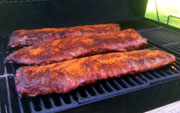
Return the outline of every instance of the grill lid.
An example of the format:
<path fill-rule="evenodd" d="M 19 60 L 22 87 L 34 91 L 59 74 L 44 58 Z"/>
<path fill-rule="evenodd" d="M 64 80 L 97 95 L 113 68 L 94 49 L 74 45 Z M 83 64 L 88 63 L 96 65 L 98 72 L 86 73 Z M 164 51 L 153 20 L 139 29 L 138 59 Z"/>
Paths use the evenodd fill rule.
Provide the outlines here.
<path fill-rule="evenodd" d="M 35 2 L 24 2 L 18 3 L 19 0 L 11 0 L 15 2 L 11 3 L 5 3 L 7 4 L 0 3 L 0 32 L 3 33 L 10 33 L 14 30 L 21 29 L 33 29 L 51 27 L 65 27 L 78 25 L 89 24 L 96 24 L 105 23 L 109 21 L 120 20 L 137 16 L 141 16 L 143 17 L 145 13 L 145 9 L 147 4 L 147 0 L 92 0 L 52 0 L 39 2 L 33 3 Z M 34 0 L 26 0 L 29 1 L 36 1 Z"/>
<path fill-rule="evenodd" d="M 0 103 L 2 112 L 7 112 L 28 113 L 32 112 L 37 113 L 41 113 L 61 111 L 72 108 L 80 106 L 100 100 L 113 97 L 119 95 L 147 88 L 154 85 L 163 83 L 161 82 L 180 77 L 180 60 L 177 56 L 177 61 L 171 65 L 154 70 L 138 74 L 133 75 L 129 75 L 122 77 L 118 78 L 114 78 L 100 81 L 96 83 L 87 85 L 79 88 L 67 94 L 51 94 L 32 98 L 24 97 L 20 98 L 17 93 L 14 78 L 16 69 L 18 68 L 18 65 L 6 64 L 4 67 L 3 61 L 5 56 L 11 52 L 7 47 L 8 35 L 0 35 L 0 60 L 0 71 L 3 75 L 0 76 L 0 85 L 1 83 L 0 92 Z M 122 27 L 123 28 L 135 28 L 139 32 L 145 37 L 148 38 L 149 43 L 147 48 L 154 49 L 162 49 L 169 52 L 173 53 L 175 52 L 167 50 L 167 46 L 171 46 L 180 41 L 177 37 L 178 34 L 180 34 L 179 32 L 173 31 L 163 27 L 141 18 L 135 18 L 123 21 L 119 21 Z M 167 40 L 166 43 L 163 40 L 159 41 L 154 41 L 153 38 L 158 36 Z M 155 34 L 157 30 L 158 34 Z M 118 21 L 113 21 L 117 23 Z"/>
<path fill-rule="evenodd" d="M 5 2 L 0 2 L 0 33 L 5 34 L 10 34 L 13 30 L 20 29 L 31 29 L 47 27 L 64 27 L 87 24 L 98 24 L 102 23 L 113 22 L 120 23 L 123 28 L 134 28 L 149 40 L 148 48 L 155 49 L 162 49 L 173 53 L 179 53 L 177 48 L 180 41 L 176 36 L 180 32 L 171 31 L 158 25 L 141 18 L 133 18 L 135 17 L 144 16 L 147 0 L 78 0 L 38 0 L 44 2 L 38 2 L 34 3 L 34 0 L 4 0 Z M 79 88 L 71 93 L 65 94 L 53 94 L 35 97 L 36 98 L 29 98 L 27 97 L 19 98 L 16 88 L 14 79 L 14 75 L 15 71 L 18 66 L 9 64 L 4 65 L 3 61 L 5 57 L 12 51 L 7 48 L 7 44 L 9 35 L 0 35 L 0 95 L 0 112 L 6 112 L 29 113 L 31 112 L 40 113 L 62 111 L 72 108 L 80 106 L 100 100 L 112 97 L 141 89 L 143 89 L 170 79 L 174 79 L 180 76 L 180 60 L 178 57 L 176 63 L 156 70 L 146 72 L 139 74 L 134 75 L 130 75 L 120 78 L 116 78 L 105 80 Z M 161 39 L 157 38 L 158 36 L 161 38 L 165 37 L 165 39 Z M 157 41 L 153 40 L 156 37 Z M 156 34 L 156 31 L 160 33 Z M 170 49 L 166 47 L 172 47 Z"/>

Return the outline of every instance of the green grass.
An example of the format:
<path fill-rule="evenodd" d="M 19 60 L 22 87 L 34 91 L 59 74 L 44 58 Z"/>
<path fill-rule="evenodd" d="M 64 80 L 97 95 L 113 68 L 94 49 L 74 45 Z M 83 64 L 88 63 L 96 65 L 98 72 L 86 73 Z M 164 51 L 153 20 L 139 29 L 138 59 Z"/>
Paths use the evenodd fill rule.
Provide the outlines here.
<path fill-rule="evenodd" d="M 171 3 L 171 8 L 169 5 L 168 7 L 168 2 L 167 0 L 165 6 L 163 3 L 162 5 L 163 1 L 164 0 L 157 0 L 157 4 L 159 7 L 158 6 L 159 16 L 160 22 L 165 23 L 167 23 L 168 15 L 173 15 L 179 17 L 180 17 L 180 8 L 173 7 Z M 157 20 L 156 12 L 155 7 L 154 0 L 149 0 L 146 12 L 145 17 L 150 19 Z M 169 25 L 170 25 L 180 28 L 180 19 L 172 18 L 170 18 Z M 175 1 L 180 1 L 178 0 L 172 0 Z M 171 1 L 169 0 L 169 2 L 173 2 Z M 158 4 L 160 4 L 161 2 L 161 5 Z"/>

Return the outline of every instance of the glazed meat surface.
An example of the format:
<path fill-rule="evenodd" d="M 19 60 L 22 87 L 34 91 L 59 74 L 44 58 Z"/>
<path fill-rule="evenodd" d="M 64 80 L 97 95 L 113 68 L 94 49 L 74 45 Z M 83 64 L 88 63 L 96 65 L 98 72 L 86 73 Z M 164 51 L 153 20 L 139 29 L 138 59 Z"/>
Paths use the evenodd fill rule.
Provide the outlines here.
<path fill-rule="evenodd" d="M 34 96 L 47 94 L 52 93 L 66 93 L 71 91 L 82 85 L 93 83 L 99 80 L 115 77 L 119 77 L 126 74 L 132 74 L 145 71 L 150 70 L 173 63 L 176 60 L 174 56 L 170 54 L 163 51 L 157 50 L 150 50 L 138 50 L 127 52 L 120 53 L 120 52 L 104 54 L 87 57 L 80 58 L 78 59 L 74 59 L 62 62 L 51 64 L 43 66 L 27 66 L 19 68 L 16 72 L 16 79 L 17 90 L 20 95 Z"/>
<path fill-rule="evenodd" d="M 58 39 L 40 44 L 32 45 L 34 46 L 25 47 L 16 51 L 8 56 L 7 56 L 5 60 L 9 62 L 15 62 L 20 64 L 37 65 L 43 65 L 58 62 L 67 60 L 82 56 L 94 55 L 95 54 L 114 51 L 124 52 L 130 50 L 138 49 L 143 46 L 147 44 L 147 40 L 143 38 L 142 37 L 139 33 L 132 29 L 127 29 L 120 32 L 114 33 L 107 33 L 95 35 L 90 35 L 90 34 L 83 37 L 76 37 L 64 39 Z"/>
<path fill-rule="evenodd" d="M 10 40 L 8 45 L 11 47 L 20 47 L 32 45 L 36 43 L 39 43 L 48 41 L 53 40 L 58 38 L 62 38 L 74 36 L 82 36 L 88 34 L 97 34 L 111 32 L 115 32 L 120 31 L 120 28 L 118 24 L 101 24 L 97 25 L 90 25 L 80 26 L 65 28 L 46 28 L 42 29 L 26 30 L 18 30 L 14 31 L 10 37 Z"/>

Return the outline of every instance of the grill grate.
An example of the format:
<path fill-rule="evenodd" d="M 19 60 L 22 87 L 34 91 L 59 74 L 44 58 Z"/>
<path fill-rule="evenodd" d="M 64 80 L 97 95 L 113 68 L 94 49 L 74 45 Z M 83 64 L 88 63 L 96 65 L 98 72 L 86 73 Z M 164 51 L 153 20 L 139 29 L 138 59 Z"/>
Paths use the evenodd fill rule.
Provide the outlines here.
<path fill-rule="evenodd" d="M 0 80 L 0 87 L 1 85 L 0 90 L 0 106 L 1 104 L 0 108 L 0 112 L 3 113 L 9 113 L 10 112 L 9 105 L 9 101 L 7 100 L 9 100 L 8 96 L 8 92 L 7 88 L 6 79 L 5 77 L 1 77 Z"/>
<path fill-rule="evenodd" d="M 180 55 L 180 41 L 176 43 L 177 44 L 169 45 L 167 47 L 168 49 L 178 55 Z"/>
<path fill-rule="evenodd" d="M 18 95 L 14 79 L 14 75 L 15 71 L 19 65 L 6 64 L 4 67 L 4 57 L 8 55 L 12 51 L 7 48 L 8 39 L 8 35 L 0 35 L 0 76 L 0 82 L 2 87 L 0 87 L 1 92 L 0 93 L 0 99 L 1 111 L 9 112 L 14 111 L 20 113 L 40 113 L 61 111 L 93 102 L 107 98 L 131 92 L 158 84 L 164 81 L 180 77 L 180 58 L 177 57 L 177 61 L 174 63 L 165 67 L 160 68 L 150 71 L 132 75 L 129 75 L 117 78 L 113 78 L 106 80 L 99 81 L 93 84 L 88 85 L 80 87 L 77 89 L 67 94 L 52 94 L 31 98 L 24 96 L 21 99 Z M 131 19 L 127 21 L 121 22 L 121 27 L 124 29 L 129 27 L 134 28 L 140 32 L 144 37 L 148 38 L 148 46 L 144 48 L 169 50 L 170 45 L 172 50 L 178 48 L 176 46 L 178 40 L 178 36 L 179 32 L 173 31 L 166 28 L 160 27 L 157 25 L 150 22 L 146 20 L 138 19 Z M 173 39 L 165 38 L 167 37 L 171 37 Z"/>
<path fill-rule="evenodd" d="M 120 21 L 114 21 L 112 22 L 120 23 L 121 29 L 134 28 L 132 29 L 140 30 L 149 29 L 159 27 L 159 25 L 151 22 L 142 18 L 129 18 L 131 19 L 127 19 Z"/>
<path fill-rule="evenodd" d="M 140 32 L 142 35 L 143 36 L 149 39 L 150 42 L 161 48 L 165 48 L 167 51 L 172 53 L 178 56 L 180 55 L 180 32 L 174 31 L 173 30 L 161 27 L 161 28 L 155 30 L 151 29 L 150 30 L 140 31 Z"/>
<path fill-rule="evenodd" d="M 0 54 L 0 75 L 3 75 L 4 73 L 4 63 L 3 65 L 4 56 L 1 52 Z"/>
<path fill-rule="evenodd" d="M 158 45 L 166 45 L 177 42 L 178 41 L 180 41 L 179 35 L 180 37 L 180 32 L 178 32 L 165 28 L 161 27 L 157 29 L 156 30 L 152 29 L 140 32 L 143 36 L 149 39 Z"/>

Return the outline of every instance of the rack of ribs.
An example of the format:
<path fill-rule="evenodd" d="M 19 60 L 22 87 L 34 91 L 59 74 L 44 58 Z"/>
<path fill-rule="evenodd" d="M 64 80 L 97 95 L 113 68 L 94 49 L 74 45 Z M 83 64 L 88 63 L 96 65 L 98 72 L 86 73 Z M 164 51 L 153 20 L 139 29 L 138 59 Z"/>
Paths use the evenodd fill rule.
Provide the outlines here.
<path fill-rule="evenodd" d="M 21 96 L 22 95 L 32 96 L 43 95 L 53 93 L 66 93 L 71 91 L 82 85 L 93 83 L 97 81 L 114 77 L 119 77 L 123 75 L 129 74 L 133 74 L 139 72 L 150 70 L 173 63 L 177 59 L 172 55 L 163 51 L 157 50 L 150 50 L 146 49 L 144 50 L 136 50 L 128 52 L 120 52 L 110 53 L 92 56 L 69 60 L 67 61 L 51 64 L 43 66 L 30 66 L 20 67 L 16 72 L 16 82 L 17 90 Z"/>
<path fill-rule="evenodd" d="M 141 48 L 143 46 L 147 45 L 147 40 L 134 30 L 132 29 L 128 29 L 124 30 L 120 31 L 122 32 L 110 33 L 104 33 L 95 35 L 89 34 L 85 36 L 81 37 L 82 36 L 74 36 L 73 38 L 59 39 L 58 39 L 40 44 L 36 44 L 32 46 L 26 47 L 23 48 L 18 50 L 6 57 L 5 61 L 8 62 L 15 62 L 19 64 L 38 65 L 42 65 L 63 61 L 68 60 L 79 57 L 98 54 L 108 52 L 116 51 L 123 52 Z"/>
<path fill-rule="evenodd" d="M 75 36 L 82 36 L 88 34 L 98 34 L 110 32 L 118 32 L 120 31 L 120 27 L 119 24 L 100 24 L 96 25 L 92 25 L 78 26 L 66 28 L 45 28 L 41 29 L 27 30 L 18 30 L 14 31 L 10 37 L 10 40 L 8 46 L 12 47 L 20 47 L 34 45 L 32 44 L 44 42 L 52 40 L 59 38 L 63 38 Z"/>

